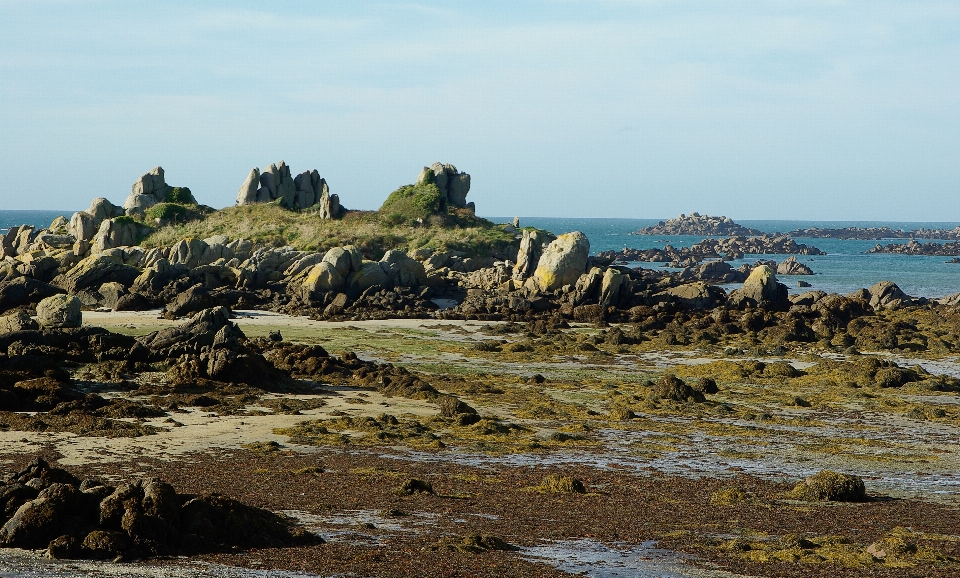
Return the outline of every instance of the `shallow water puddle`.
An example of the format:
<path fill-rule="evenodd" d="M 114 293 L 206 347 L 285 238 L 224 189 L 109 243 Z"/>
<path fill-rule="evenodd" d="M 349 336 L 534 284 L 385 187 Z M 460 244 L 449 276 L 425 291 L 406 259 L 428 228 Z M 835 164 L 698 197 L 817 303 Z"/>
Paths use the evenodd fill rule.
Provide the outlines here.
<path fill-rule="evenodd" d="M 560 570 L 595 578 L 738 578 L 742 576 L 724 571 L 694 567 L 687 564 L 690 557 L 668 550 L 656 548 L 653 540 L 637 545 L 608 546 L 598 541 L 587 539 L 576 540 L 552 541 L 539 546 L 523 548 L 521 556 L 532 561 L 545 562 Z"/>
<path fill-rule="evenodd" d="M 411 513 L 400 518 L 388 517 L 379 510 L 344 510 L 334 515 L 324 516 L 298 510 L 284 510 L 280 513 L 295 519 L 301 524 L 327 541 L 342 542 L 358 545 L 374 545 L 383 542 L 386 538 L 401 532 L 417 532 L 419 527 L 435 525 L 436 514 L 426 513 Z M 370 533 L 369 530 L 378 530 L 377 534 Z"/>

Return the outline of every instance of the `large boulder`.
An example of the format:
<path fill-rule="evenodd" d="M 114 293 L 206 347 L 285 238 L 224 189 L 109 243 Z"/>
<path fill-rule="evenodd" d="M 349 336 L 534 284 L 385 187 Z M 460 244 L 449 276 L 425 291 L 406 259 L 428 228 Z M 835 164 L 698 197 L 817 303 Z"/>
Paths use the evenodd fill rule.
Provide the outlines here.
<path fill-rule="evenodd" d="M 363 260 L 361 264 L 360 268 L 352 273 L 347 279 L 347 288 L 351 293 L 358 294 L 373 286 L 387 286 L 390 282 L 390 278 L 381 266 L 380 262 Z"/>
<path fill-rule="evenodd" d="M 619 302 L 627 286 L 628 277 L 624 275 L 619 271 L 610 267 L 604 273 L 601 284 L 599 303 L 604 308 L 612 306 L 616 306 Z"/>
<path fill-rule="evenodd" d="M 418 287 L 426 282 L 426 273 L 422 264 L 408 256 L 406 253 L 396 250 L 389 250 L 384 255 L 380 262 L 380 266 L 389 278 L 391 283 L 397 287 Z"/>
<path fill-rule="evenodd" d="M 912 298 L 906 294 L 894 283 L 890 281 L 880 281 L 869 288 L 869 303 L 875 310 L 886 309 L 896 309 L 912 303 Z"/>
<path fill-rule="evenodd" d="M 548 232 L 535 229 L 527 229 L 522 232 L 522 236 L 513 274 L 514 281 L 522 282 L 533 274 L 543 252 L 545 245 L 555 240 Z"/>
<path fill-rule="evenodd" d="M 813 271 L 808 266 L 797 261 L 796 256 L 791 256 L 777 265 L 776 273 L 779 275 L 814 275 Z"/>
<path fill-rule="evenodd" d="M 303 292 L 309 297 L 314 298 L 329 291 L 340 292 L 344 286 L 344 277 L 334 265 L 326 261 L 322 261 L 311 269 L 303 283 L 302 288 Z"/>
<path fill-rule="evenodd" d="M 59 294 L 43 299 L 37 306 L 37 319 L 40 326 L 44 328 L 65 328 L 78 327 L 82 326 L 81 300 L 75 296 Z"/>
<path fill-rule="evenodd" d="M 575 231 L 570 233 L 562 234 L 547 247 L 540 258 L 536 269 L 532 278 L 539 290 L 547 292 L 559 289 L 565 285 L 574 284 L 586 268 L 590 245 L 588 238 L 581 232 Z"/>
<path fill-rule="evenodd" d="M 362 256 L 356 247 L 350 246 L 332 248 L 323 256 L 322 260 L 334 266 L 338 273 L 344 278 L 352 272 L 358 270 L 362 260 Z"/>
<path fill-rule="evenodd" d="M 776 273 L 769 265 L 761 265 L 753 269 L 741 288 L 733 291 L 729 296 L 727 301 L 729 305 L 740 308 L 748 306 L 776 310 L 782 310 L 789 307 L 788 291 L 786 286 L 777 282 Z"/>

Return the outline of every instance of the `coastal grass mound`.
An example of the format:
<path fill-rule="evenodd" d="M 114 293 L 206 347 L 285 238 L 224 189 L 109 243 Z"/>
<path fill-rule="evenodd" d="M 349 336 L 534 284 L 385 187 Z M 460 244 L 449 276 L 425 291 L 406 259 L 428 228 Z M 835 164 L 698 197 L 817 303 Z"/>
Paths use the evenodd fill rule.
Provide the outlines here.
<path fill-rule="evenodd" d="M 173 222 L 159 228 L 141 242 L 143 247 L 169 246 L 185 238 L 207 238 L 214 235 L 225 235 L 231 239 L 244 238 L 262 244 L 276 246 L 290 245 L 299 250 L 320 251 L 351 244 L 359 247 L 364 254 L 377 259 L 388 250 L 397 249 L 408 251 L 425 248 L 441 251 L 462 251 L 470 255 L 491 256 L 516 253 L 516 236 L 490 221 L 476 217 L 465 210 L 452 210 L 442 215 L 434 215 L 421 223 L 404 218 L 391 218 L 392 212 L 350 211 L 340 220 L 324 219 L 315 211 L 292 212 L 275 203 L 230 207 L 189 222 Z"/>

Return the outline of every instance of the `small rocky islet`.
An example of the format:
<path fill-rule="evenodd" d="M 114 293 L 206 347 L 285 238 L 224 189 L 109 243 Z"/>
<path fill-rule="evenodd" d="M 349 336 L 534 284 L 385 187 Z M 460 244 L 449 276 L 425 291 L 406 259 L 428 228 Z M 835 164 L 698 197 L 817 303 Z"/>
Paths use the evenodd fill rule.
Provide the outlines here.
<path fill-rule="evenodd" d="M 3 463 L 15 467 L 0 485 L 0 546 L 45 549 L 50 557 L 116 559 L 185 555 L 242 566 L 257 563 L 290 570 L 418 575 L 411 552 L 455 573 L 469 568 L 479 575 L 563 575 L 555 569 L 522 557 L 523 548 L 563 536 L 591 535 L 610 543 L 652 541 L 737 572 L 783 576 L 826 569 L 832 575 L 894 575 L 904 567 L 935 577 L 956 572 L 959 511 L 951 501 L 888 500 L 878 480 L 903 468 L 953 466 L 955 454 L 924 440 L 904 444 L 902 427 L 956 432 L 960 414 L 950 402 L 960 390 L 960 379 L 915 361 L 948 359 L 960 350 L 960 298 L 912 298 L 888 280 L 843 296 L 814 291 L 791 296 L 776 276 L 813 273 L 794 258 L 735 269 L 723 260 L 739 253 L 821 254 L 784 236 L 737 230 L 731 220 L 694 216 L 696 232 L 670 220 L 652 234 L 733 235 L 681 250 L 591 255 L 589 239 L 579 231 L 563 234 L 478 219 L 468 199 L 470 176 L 445 163 L 426 167 L 374 212 L 347 210 L 315 169 L 295 176 L 284 162 L 251 171 L 239 189 L 236 207 L 219 211 L 199 205 L 189 188 L 168 186 L 161 167 L 140 176 L 122 207 L 98 198 L 89 207 L 42 230 L 15 226 L 3 238 L 0 272 L 0 431 L 4 436 Z M 196 451 L 185 461 L 143 454 L 77 462 L 75 473 L 57 464 L 67 447 L 32 436 L 67 436 L 60 440 L 141 440 L 230 420 L 237 428 L 283 415 L 262 441 Z M 801 466 L 791 483 L 729 471 L 701 477 L 595 467 L 575 457 L 597 455 L 632 463 L 667 455 L 714 436 L 718 445 L 694 451 L 773 465 L 784 442 L 834 469 Z M 314 519 L 326 513 L 369 510 L 399 523 L 413 511 L 434 525 L 406 535 L 383 533 L 392 554 L 374 560 L 369 542 L 393 522 L 379 521 L 360 528 L 363 540 L 321 539 Z M 237 312 L 253 311 L 340 325 L 314 336 L 288 340 L 293 320 L 254 336 Z M 156 311 L 168 325 L 143 332 L 90 326 L 91 313 Z M 554 456 L 557 466 L 511 465 L 497 456 Z M 619 261 L 681 262 L 681 272 L 630 268 Z M 293 237 L 248 226 L 252 219 L 306 232 Z M 370 330 L 349 324 L 420 320 L 411 334 L 386 323 Z M 456 464 L 452 455 L 491 456 L 477 464 Z M 563 520 L 544 521 L 545 510 L 567 512 Z M 477 521 L 462 527 L 442 511 Z M 157 475 L 129 476 L 147 463 Z M 628 454 L 610 453 L 629 438 Z M 872 471 L 874 478 L 836 470 Z M 743 284 L 729 292 L 716 283 Z"/>

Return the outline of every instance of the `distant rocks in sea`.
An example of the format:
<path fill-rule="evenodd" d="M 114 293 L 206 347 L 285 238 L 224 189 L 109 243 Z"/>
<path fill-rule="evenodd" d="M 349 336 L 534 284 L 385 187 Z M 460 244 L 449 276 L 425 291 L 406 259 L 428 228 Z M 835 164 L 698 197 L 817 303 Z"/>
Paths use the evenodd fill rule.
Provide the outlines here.
<path fill-rule="evenodd" d="M 815 247 L 797 243 L 789 236 L 764 234 L 756 237 L 738 237 L 704 239 L 688 248 L 676 248 L 671 245 L 666 245 L 662 248 L 640 249 L 625 248 L 620 251 L 602 251 L 597 256 L 615 261 L 634 262 L 655 262 L 668 263 L 675 267 L 691 266 L 708 259 L 717 259 L 730 260 L 741 259 L 747 254 L 812 255 L 825 255 L 826 253 Z"/>
<path fill-rule="evenodd" d="M 695 212 L 688 216 L 683 213 L 677 218 L 659 222 L 657 225 L 641 229 L 632 234 L 643 235 L 687 235 L 726 236 L 734 235 L 741 236 L 756 236 L 763 235 L 762 231 L 741 226 L 725 216 L 714 217 L 703 215 Z"/>
<path fill-rule="evenodd" d="M 953 229 L 927 229 L 923 228 L 914 230 L 893 229 L 888 227 L 868 227 L 826 228 L 810 227 L 791 231 L 787 234 L 793 237 L 812 238 L 826 238 L 852 240 L 910 239 L 960 240 L 960 227 Z"/>
<path fill-rule="evenodd" d="M 899 254 L 906 255 L 949 256 L 960 256 L 960 242 L 937 243 L 933 242 L 925 243 L 921 243 L 914 239 L 907 243 L 893 243 L 885 245 L 878 244 L 867 252 L 870 253 Z"/>

